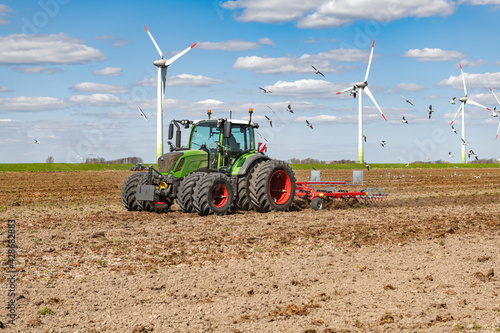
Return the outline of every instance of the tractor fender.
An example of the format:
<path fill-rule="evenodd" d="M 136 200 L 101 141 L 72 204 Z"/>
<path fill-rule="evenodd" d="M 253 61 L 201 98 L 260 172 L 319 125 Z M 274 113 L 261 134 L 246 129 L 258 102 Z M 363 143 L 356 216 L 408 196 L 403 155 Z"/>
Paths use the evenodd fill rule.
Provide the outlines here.
<path fill-rule="evenodd" d="M 270 157 L 266 155 L 256 154 L 247 158 L 243 164 L 240 168 L 238 172 L 238 176 L 245 176 L 250 168 L 250 167 L 256 163 L 260 160 L 262 161 L 266 161 L 271 159 Z"/>

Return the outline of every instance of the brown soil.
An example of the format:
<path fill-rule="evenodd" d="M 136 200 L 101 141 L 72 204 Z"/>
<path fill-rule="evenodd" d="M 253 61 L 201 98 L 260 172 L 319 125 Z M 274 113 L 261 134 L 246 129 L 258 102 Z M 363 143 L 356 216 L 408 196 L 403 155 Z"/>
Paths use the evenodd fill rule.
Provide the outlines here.
<path fill-rule="evenodd" d="M 7 279 L 7 220 L 15 218 L 17 247 L 16 326 L 7 325 L 6 332 L 380 332 L 492 332 L 500 331 L 500 175 L 499 169 L 393 170 L 372 170 L 365 172 L 365 186 L 382 188 L 389 195 L 386 201 L 362 203 L 332 201 L 321 211 L 310 210 L 307 202 L 298 201 L 290 212 L 261 214 L 253 212 L 239 212 L 223 217 L 181 213 L 175 204 L 171 213 L 128 212 L 121 204 L 120 187 L 130 172 L 0 173 L 0 254 L 2 265 L 0 300 L 0 322 L 7 323 L 8 284 Z M 323 180 L 351 180 L 352 171 L 321 171 Z M 307 180 L 310 171 L 297 171 L 297 180 Z"/>

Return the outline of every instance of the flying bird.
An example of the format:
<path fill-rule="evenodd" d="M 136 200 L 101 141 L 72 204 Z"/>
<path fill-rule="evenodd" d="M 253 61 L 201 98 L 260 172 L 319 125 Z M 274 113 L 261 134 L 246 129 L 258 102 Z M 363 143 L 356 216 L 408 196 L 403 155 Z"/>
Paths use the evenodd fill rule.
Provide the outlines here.
<path fill-rule="evenodd" d="M 266 114 L 265 117 L 268 121 L 271 127 L 272 127 L 272 121 Z"/>
<path fill-rule="evenodd" d="M 471 154 L 476 160 L 478 160 L 478 156 L 475 154 L 473 150 L 469 150 L 468 154 L 468 158 L 470 158 Z"/>
<path fill-rule="evenodd" d="M 448 102 L 451 104 L 455 104 L 455 101 L 456 97 L 454 97 Z"/>
<path fill-rule="evenodd" d="M 466 146 L 464 145 L 468 145 L 468 143 L 463 140 L 465 139 L 461 138 L 462 144 L 462 145 Z"/>
<path fill-rule="evenodd" d="M 309 128 L 313 129 L 313 127 L 311 123 L 310 124 L 308 120 L 305 120 L 308 127 L 311 127 Z"/>
<path fill-rule="evenodd" d="M 353 98 L 356 98 L 357 94 L 357 93 L 356 89 L 353 89 L 352 91 L 351 89 L 350 96 L 353 96 Z"/>
<path fill-rule="evenodd" d="M 431 119 L 431 114 L 435 111 L 432 109 L 432 105 L 430 105 L 429 108 L 428 112 L 429 114 L 429 119 Z"/>
<path fill-rule="evenodd" d="M 275 114 L 276 114 L 274 110 L 269 106 L 266 106 Z"/>
<path fill-rule="evenodd" d="M 401 95 L 403 99 L 406 99 L 404 100 L 412 106 L 413 106 L 413 103 L 402 95 Z"/>
<path fill-rule="evenodd" d="M 288 105 L 288 111 L 293 114 L 294 113 L 291 107 L 291 105 Z"/>
<path fill-rule="evenodd" d="M 325 77 L 323 73 L 322 73 L 317 69 L 313 66 L 311 65 L 313 69 L 314 69 L 316 74 L 319 74 L 323 76 L 324 77 Z"/>
<path fill-rule="evenodd" d="M 34 144 L 40 144 L 40 142 L 38 140 L 34 139 Z"/>
<path fill-rule="evenodd" d="M 455 130 L 453 124 L 451 127 L 452 131 L 456 134 L 458 134 L 456 130 L 456 128 Z"/>
<path fill-rule="evenodd" d="M 492 115 L 490 116 L 494 117 L 498 117 L 498 114 L 496 110 L 496 107 L 494 107 L 494 109 L 492 111 Z"/>
<path fill-rule="evenodd" d="M 366 141 L 366 135 L 362 135 L 364 140 L 365 143 Z"/>
<path fill-rule="evenodd" d="M 149 121 L 146 115 L 140 107 L 138 107 L 138 109 L 140 112 L 142 117 L 147 121 Z"/>
<path fill-rule="evenodd" d="M 259 87 L 259 90 L 260 88 L 263 92 L 264 93 L 272 93 L 272 91 L 264 89 L 264 88 Z"/>
<path fill-rule="evenodd" d="M 367 169 L 368 172 L 370 169 L 370 165 L 369 164 L 365 162 L 365 166 Z"/>
<path fill-rule="evenodd" d="M 408 124 L 408 122 L 405 118 L 405 116 L 402 117 L 402 122 Z"/>
<path fill-rule="evenodd" d="M 382 148 L 383 147 L 385 147 L 386 143 L 385 141 L 381 141 Z"/>
<path fill-rule="evenodd" d="M 451 158 L 453 157 L 452 153 L 450 151 L 448 157 Z"/>

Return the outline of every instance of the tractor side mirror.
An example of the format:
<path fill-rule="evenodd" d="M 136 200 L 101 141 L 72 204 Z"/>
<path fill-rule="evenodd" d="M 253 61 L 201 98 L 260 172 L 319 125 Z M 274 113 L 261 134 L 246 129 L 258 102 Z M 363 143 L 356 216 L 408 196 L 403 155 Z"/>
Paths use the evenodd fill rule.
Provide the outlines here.
<path fill-rule="evenodd" d="M 227 121 L 227 118 L 225 122 L 224 121 L 223 136 L 225 138 L 230 138 L 231 136 L 231 122 Z"/>
<path fill-rule="evenodd" d="M 169 124 L 168 133 L 168 140 L 172 140 L 173 136 L 173 127 L 174 127 L 173 123 L 171 123 Z"/>

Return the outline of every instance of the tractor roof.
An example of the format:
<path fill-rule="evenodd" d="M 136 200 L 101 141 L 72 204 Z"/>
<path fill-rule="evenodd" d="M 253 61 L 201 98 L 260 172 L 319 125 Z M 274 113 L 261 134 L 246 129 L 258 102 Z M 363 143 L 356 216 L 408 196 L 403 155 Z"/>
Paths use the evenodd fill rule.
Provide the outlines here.
<path fill-rule="evenodd" d="M 240 125 L 248 125 L 249 123 L 249 121 L 247 120 L 226 119 L 225 119 L 233 124 Z M 209 122 L 218 123 L 216 122 L 223 119 L 214 119 L 206 120 L 208 119 L 204 119 L 202 120 L 197 120 L 193 121 L 193 125 L 196 125 L 200 123 L 201 122 Z M 250 123 L 250 125 L 253 127 L 259 127 L 257 123 L 251 122 Z"/>

